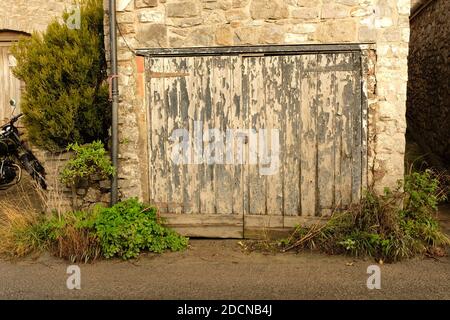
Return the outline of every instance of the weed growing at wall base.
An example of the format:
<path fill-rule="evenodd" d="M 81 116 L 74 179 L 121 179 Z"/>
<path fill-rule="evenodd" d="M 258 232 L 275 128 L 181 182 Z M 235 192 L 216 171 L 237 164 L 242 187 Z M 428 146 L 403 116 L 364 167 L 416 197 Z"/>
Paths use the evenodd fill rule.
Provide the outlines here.
<path fill-rule="evenodd" d="M 31 253 L 47 250 L 56 256 L 75 262 L 91 262 L 102 256 L 106 258 L 119 257 L 123 259 L 135 258 L 143 251 L 161 253 L 167 250 L 176 251 L 186 249 L 189 239 L 179 235 L 174 231 L 162 225 L 156 208 L 141 203 L 136 199 L 132 198 L 119 203 L 110 208 L 104 208 L 100 206 L 89 212 L 82 211 L 59 214 L 55 213 L 49 216 L 41 215 L 34 212 L 26 215 L 16 210 L 0 210 L 0 254 L 10 257 L 21 257 Z"/>
<path fill-rule="evenodd" d="M 406 176 L 404 183 L 399 183 L 398 188 L 393 191 L 386 188 L 383 194 L 379 195 L 371 190 L 367 191 L 360 204 L 351 206 L 347 211 L 336 211 L 326 223 L 310 227 L 298 226 L 290 238 L 283 240 L 279 243 L 285 251 L 293 249 L 317 249 L 332 254 L 350 254 L 356 256 L 370 256 L 378 260 L 390 262 L 412 257 L 419 254 L 439 252 L 441 247 L 450 246 L 450 240 L 440 229 L 439 225 L 434 216 L 437 208 L 437 203 L 446 196 L 438 190 L 438 182 L 431 171 L 427 170 L 423 173 L 414 172 Z"/>
<path fill-rule="evenodd" d="M 172 230 L 161 225 L 156 208 L 144 205 L 134 198 L 121 202 L 111 208 L 98 208 L 93 224 L 100 242 L 104 256 L 108 258 L 114 256 L 118 256 L 124 259 L 134 258 L 138 256 L 142 250 L 147 250 L 153 252 L 160 253 L 166 250 L 177 251 L 181 250 L 187 247 L 188 239 L 180 236 Z"/>

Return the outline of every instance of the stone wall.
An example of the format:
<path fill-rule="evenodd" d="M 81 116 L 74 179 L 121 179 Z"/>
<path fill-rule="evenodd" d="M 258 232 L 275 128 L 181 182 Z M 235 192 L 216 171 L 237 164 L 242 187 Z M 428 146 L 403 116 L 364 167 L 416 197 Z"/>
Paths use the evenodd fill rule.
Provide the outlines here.
<path fill-rule="evenodd" d="M 1 0 L 0 9 L 0 30 L 10 30 L 31 33 L 34 31 L 41 31 L 45 30 L 48 24 L 55 18 L 60 19 L 62 11 L 73 3 L 73 0 Z"/>
<path fill-rule="evenodd" d="M 411 19 L 411 41 L 410 45 L 408 94 L 407 109 L 408 131 L 411 135 L 421 146 L 424 151 L 434 153 L 438 162 L 432 165 L 445 165 L 450 168 L 450 102 L 449 89 L 450 68 L 448 60 L 450 46 L 449 42 L 450 28 L 450 0 L 435 0 Z"/>
<path fill-rule="evenodd" d="M 370 67 L 373 77 L 373 87 L 376 79 L 376 90 L 369 98 L 369 181 L 380 190 L 385 186 L 394 186 L 397 180 L 403 178 L 404 168 L 406 93 L 410 0 L 123 0 L 118 2 L 119 50 L 120 127 L 119 131 L 120 141 L 127 141 L 119 146 L 120 160 L 119 185 L 125 196 L 138 196 L 148 200 L 147 108 L 148 104 L 145 99 L 143 57 L 135 57 L 132 50 L 138 48 L 215 46 L 273 44 L 350 43 L 375 43 L 376 63 Z"/>
<path fill-rule="evenodd" d="M 108 206 L 110 202 L 111 183 L 109 179 L 104 179 L 97 175 L 91 176 L 89 180 L 86 180 L 80 183 L 76 190 L 77 196 L 77 201 L 75 204 L 73 201 L 72 189 L 60 182 L 60 173 L 67 162 L 73 154 L 68 152 L 58 153 L 53 153 L 47 152 L 33 148 L 33 152 L 46 169 L 46 175 L 47 187 L 45 206 L 46 211 L 50 212 L 55 210 L 59 212 L 64 212 L 76 209 L 84 210 L 92 208 L 94 205 L 99 203 Z"/>

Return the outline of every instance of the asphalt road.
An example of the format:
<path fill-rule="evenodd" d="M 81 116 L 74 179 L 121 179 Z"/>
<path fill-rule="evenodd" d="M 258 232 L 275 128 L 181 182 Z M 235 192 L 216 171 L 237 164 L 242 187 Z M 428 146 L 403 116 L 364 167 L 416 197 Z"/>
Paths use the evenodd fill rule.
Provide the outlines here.
<path fill-rule="evenodd" d="M 310 253 L 265 255 L 260 253 L 244 253 L 236 240 L 192 240 L 190 249 L 184 252 L 159 255 L 146 254 L 137 260 L 126 262 L 120 260 L 100 261 L 94 264 L 80 265 L 81 275 L 81 290 L 68 290 L 66 284 L 68 263 L 50 256 L 42 256 L 36 259 L 30 258 L 16 262 L 0 261 L 0 299 L 450 299 L 450 258 L 428 259 L 415 259 L 395 264 L 381 264 L 381 289 L 369 290 L 366 285 L 368 265 L 376 264 L 371 260 L 355 260 L 351 258 Z"/>

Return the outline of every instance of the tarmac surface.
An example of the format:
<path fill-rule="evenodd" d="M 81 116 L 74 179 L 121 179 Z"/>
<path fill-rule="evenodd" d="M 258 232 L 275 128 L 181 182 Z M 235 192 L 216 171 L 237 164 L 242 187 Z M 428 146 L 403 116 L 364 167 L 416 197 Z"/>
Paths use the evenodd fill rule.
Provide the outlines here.
<path fill-rule="evenodd" d="M 376 264 L 372 259 L 363 260 L 340 256 L 330 256 L 314 253 L 307 253 L 266 254 L 243 251 L 237 240 L 191 240 L 191 246 L 187 251 L 176 253 L 166 253 L 162 255 L 144 254 L 139 259 L 127 262 L 121 260 L 99 261 L 93 264 L 80 264 L 81 276 L 81 290 L 68 290 L 66 283 L 68 277 L 67 268 L 71 263 L 46 255 L 35 259 L 29 258 L 15 262 L 7 261 L 0 261 L 0 299 L 261 299 L 438 299 L 450 299 L 450 258 L 418 258 L 394 264 L 379 265 L 381 272 L 381 289 L 368 289 L 366 284 L 369 276 L 367 267 Z"/>

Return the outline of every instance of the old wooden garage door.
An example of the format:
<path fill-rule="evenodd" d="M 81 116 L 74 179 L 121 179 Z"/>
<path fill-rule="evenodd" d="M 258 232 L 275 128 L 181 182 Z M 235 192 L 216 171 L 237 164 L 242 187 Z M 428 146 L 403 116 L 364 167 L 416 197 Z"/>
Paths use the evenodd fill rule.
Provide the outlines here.
<path fill-rule="evenodd" d="M 285 55 L 239 54 L 161 57 L 149 57 L 146 63 L 150 106 L 149 111 L 150 185 L 151 201 L 157 205 L 170 224 L 189 236 L 238 237 L 252 237 L 255 233 L 270 229 L 278 230 L 328 215 L 337 207 L 344 207 L 359 199 L 365 180 L 365 156 L 361 93 L 361 63 L 360 52 L 301 53 Z"/>

